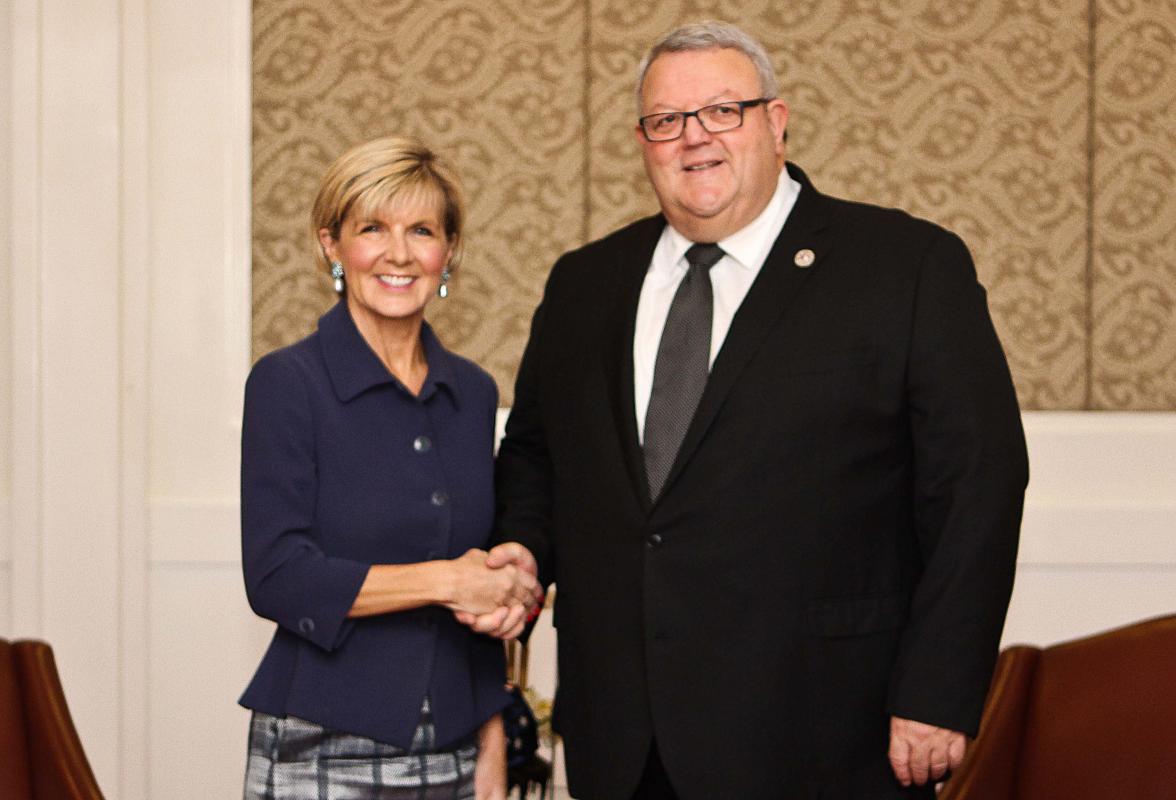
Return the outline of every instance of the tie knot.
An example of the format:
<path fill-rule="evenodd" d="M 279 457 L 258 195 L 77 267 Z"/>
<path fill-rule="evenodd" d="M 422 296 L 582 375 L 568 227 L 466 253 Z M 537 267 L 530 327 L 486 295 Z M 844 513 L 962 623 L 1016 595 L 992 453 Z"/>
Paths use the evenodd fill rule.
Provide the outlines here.
<path fill-rule="evenodd" d="M 708 270 L 712 267 L 722 258 L 725 253 L 716 243 L 695 243 L 685 252 L 685 258 L 692 267 L 701 267 Z"/>

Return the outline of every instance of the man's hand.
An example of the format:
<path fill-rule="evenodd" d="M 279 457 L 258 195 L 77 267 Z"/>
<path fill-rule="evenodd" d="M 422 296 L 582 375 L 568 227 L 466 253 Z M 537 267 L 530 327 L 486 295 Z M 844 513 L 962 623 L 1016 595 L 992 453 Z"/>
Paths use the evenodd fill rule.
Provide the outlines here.
<path fill-rule="evenodd" d="M 541 590 L 533 573 L 499 557 L 493 564 L 488 553 L 474 548 L 457 558 L 446 563 L 449 589 L 445 605 L 455 612 L 475 615 L 490 614 L 502 608 L 510 608 L 519 605 L 529 608 L 537 604 L 536 595 L 541 595 Z"/>
<path fill-rule="evenodd" d="M 476 632 L 507 640 L 515 638 L 521 634 L 530 618 L 528 613 L 537 613 L 542 606 L 543 588 L 536 580 L 533 584 L 532 596 L 524 603 L 516 603 L 501 606 L 489 612 L 478 614 L 461 611 L 455 613 L 456 619 Z M 536 560 L 528 549 L 516 542 L 507 542 L 490 549 L 485 561 L 485 566 L 494 569 L 512 568 L 528 575 L 533 579 L 537 578 L 538 569 Z"/>
<path fill-rule="evenodd" d="M 892 716 L 889 751 L 889 759 L 896 778 L 905 787 L 915 784 L 922 786 L 930 780 L 937 781 L 950 769 L 957 769 L 965 756 L 966 738 L 962 733 L 916 721 Z"/>

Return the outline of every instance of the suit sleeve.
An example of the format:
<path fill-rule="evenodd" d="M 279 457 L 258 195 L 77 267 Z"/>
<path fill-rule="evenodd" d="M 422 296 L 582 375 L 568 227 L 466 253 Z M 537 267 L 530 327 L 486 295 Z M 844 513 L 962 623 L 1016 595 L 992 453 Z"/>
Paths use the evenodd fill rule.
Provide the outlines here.
<path fill-rule="evenodd" d="M 328 651 L 340 646 L 355 623 L 347 616 L 371 565 L 326 555 L 314 537 L 317 473 L 313 416 L 304 383 L 293 367 L 271 356 L 258 362 L 247 381 L 243 420 L 241 478 L 242 557 L 246 591 L 251 607 L 259 615 Z"/>
<path fill-rule="evenodd" d="M 533 317 L 529 339 L 521 363 L 515 387 L 514 403 L 506 425 L 505 435 L 499 447 L 496 463 L 495 482 L 497 509 L 495 542 L 514 541 L 524 544 L 536 559 L 540 568 L 540 580 L 545 586 L 551 582 L 551 566 L 553 559 L 550 534 L 554 484 L 553 469 L 544 428 L 541 399 L 541 353 L 546 315 L 550 307 L 553 281 L 559 266 L 557 262 L 542 300 Z"/>
<path fill-rule="evenodd" d="M 1007 364 L 988 312 L 986 298 L 965 245 L 954 235 L 941 230 L 929 247 L 918 278 L 907 377 L 908 410 L 914 461 L 913 507 L 922 569 L 914 589 L 908 623 L 904 630 L 890 686 L 889 713 L 975 735 L 995 661 L 1013 582 L 1024 491 L 1028 478 L 1028 462 L 1018 406 Z"/>

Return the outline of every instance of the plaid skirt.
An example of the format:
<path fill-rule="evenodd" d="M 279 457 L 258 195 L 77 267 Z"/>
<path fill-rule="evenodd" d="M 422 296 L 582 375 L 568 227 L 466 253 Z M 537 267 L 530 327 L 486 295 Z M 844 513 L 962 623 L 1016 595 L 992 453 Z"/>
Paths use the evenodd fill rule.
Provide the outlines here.
<path fill-rule="evenodd" d="M 324 728 L 314 723 L 294 717 L 281 718 L 253 711 L 250 729 L 244 800 L 473 800 L 477 746 L 472 742 L 454 750 L 438 752 L 435 747 L 435 731 L 427 697 L 411 746 L 406 750 L 364 737 Z"/>

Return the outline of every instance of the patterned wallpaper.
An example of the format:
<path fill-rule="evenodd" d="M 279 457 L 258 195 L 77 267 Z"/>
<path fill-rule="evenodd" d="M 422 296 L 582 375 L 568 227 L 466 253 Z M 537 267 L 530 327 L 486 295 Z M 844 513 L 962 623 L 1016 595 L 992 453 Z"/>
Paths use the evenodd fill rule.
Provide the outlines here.
<path fill-rule="evenodd" d="M 1024 407 L 1034 409 L 1176 409 L 1176 0 L 788 0 L 435 0 L 254 0 L 253 222 L 254 356 L 308 334 L 333 296 L 313 257 L 306 221 L 318 175 L 350 144 L 393 131 L 414 134 L 452 157 L 465 181 L 470 209 L 465 259 L 449 299 L 430 304 L 430 318 L 447 344 L 491 370 L 508 405 L 515 371 L 546 273 L 558 254 L 655 209 L 632 134 L 634 68 L 648 43 L 679 22 L 712 17 L 733 20 L 758 36 L 771 52 L 791 111 L 789 154 L 825 192 L 904 208 L 957 230 L 971 245 Z"/>

